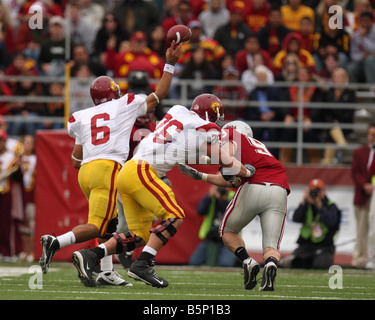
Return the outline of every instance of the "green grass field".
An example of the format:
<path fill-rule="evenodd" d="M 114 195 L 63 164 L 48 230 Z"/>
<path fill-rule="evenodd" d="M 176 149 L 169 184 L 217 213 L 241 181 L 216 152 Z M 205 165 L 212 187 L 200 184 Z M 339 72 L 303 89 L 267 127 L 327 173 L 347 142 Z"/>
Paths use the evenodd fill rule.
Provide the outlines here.
<path fill-rule="evenodd" d="M 39 271 L 37 263 L 0 263 L 0 300 L 114 300 L 216 300 L 220 301 L 237 300 L 318 300 L 322 301 L 333 300 L 375 300 L 375 272 L 342 268 L 342 289 L 331 289 L 330 285 L 337 286 L 340 282 L 334 277 L 340 274 L 326 271 L 279 269 L 276 284 L 276 290 L 272 292 L 258 292 L 262 271 L 258 276 L 259 284 L 253 291 L 244 290 L 242 272 L 240 268 L 223 269 L 217 268 L 177 266 L 156 266 L 155 269 L 158 274 L 168 280 L 169 286 L 163 289 L 154 288 L 128 278 L 122 266 L 116 264 L 116 269 L 127 280 L 133 283 L 133 287 L 106 287 L 87 288 L 82 285 L 77 276 L 77 272 L 71 263 L 62 263 L 54 262 L 48 274 L 43 276 Z"/>

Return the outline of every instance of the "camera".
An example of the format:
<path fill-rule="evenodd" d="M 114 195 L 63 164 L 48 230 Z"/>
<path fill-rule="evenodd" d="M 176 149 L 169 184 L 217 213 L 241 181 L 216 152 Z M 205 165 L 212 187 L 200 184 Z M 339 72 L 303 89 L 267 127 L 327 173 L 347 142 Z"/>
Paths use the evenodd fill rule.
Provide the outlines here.
<path fill-rule="evenodd" d="M 319 188 L 315 188 L 312 190 L 310 190 L 310 194 L 311 198 L 315 199 L 316 198 L 318 197 L 320 193 L 320 189 Z"/>

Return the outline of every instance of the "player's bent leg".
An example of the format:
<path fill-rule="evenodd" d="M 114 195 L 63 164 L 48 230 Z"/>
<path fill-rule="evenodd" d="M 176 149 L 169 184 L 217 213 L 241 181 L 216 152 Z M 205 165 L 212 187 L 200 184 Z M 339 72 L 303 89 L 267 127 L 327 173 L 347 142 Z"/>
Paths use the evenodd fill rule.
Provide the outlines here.
<path fill-rule="evenodd" d="M 156 274 L 154 268 L 154 257 L 160 248 L 167 244 L 168 240 L 176 234 L 177 230 L 183 223 L 183 219 L 177 218 L 170 218 L 160 222 L 160 224 L 150 230 L 151 234 L 150 238 L 144 250 L 141 254 L 138 260 L 133 263 L 129 269 L 128 276 L 136 280 L 142 281 L 148 285 L 159 288 L 163 288 L 168 286 L 168 282 L 164 279 Z"/>
<path fill-rule="evenodd" d="M 246 290 L 251 290 L 256 286 L 257 282 L 257 276 L 259 272 L 260 268 L 259 264 L 255 260 L 250 257 L 245 248 L 245 244 L 242 238 L 237 234 L 233 232 L 225 232 L 222 236 L 223 241 L 226 247 L 240 260 L 242 264 L 242 268 L 244 269 L 244 286 Z"/>

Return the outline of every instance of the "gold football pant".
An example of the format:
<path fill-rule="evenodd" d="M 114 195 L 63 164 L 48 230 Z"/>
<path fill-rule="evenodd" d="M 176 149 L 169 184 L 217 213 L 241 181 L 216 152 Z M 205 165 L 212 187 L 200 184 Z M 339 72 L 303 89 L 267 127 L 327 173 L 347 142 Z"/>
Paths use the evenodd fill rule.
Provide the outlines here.
<path fill-rule="evenodd" d="M 185 215 L 183 209 L 177 204 L 174 193 L 170 187 L 160 179 L 151 165 L 144 161 L 132 159 L 126 162 L 120 171 L 117 182 L 118 191 L 122 199 L 124 208 L 125 215 L 129 230 L 133 232 L 147 243 L 155 216 L 161 220 L 165 220 L 171 218 L 184 218 Z"/>
<path fill-rule="evenodd" d="M 88 222 L 87 223 L 96 225 L 100 232 L 101 236 L 103 236 L 107 229 L 109 222 L 117 216 L 117 176 L 121 168 L 120 164 L 114 161 L 108 160 L 96 160 L 85 164 L 80 168 L 78 176 L 78 181 L 83 192 L 88 200 L 89 208 Z"/>

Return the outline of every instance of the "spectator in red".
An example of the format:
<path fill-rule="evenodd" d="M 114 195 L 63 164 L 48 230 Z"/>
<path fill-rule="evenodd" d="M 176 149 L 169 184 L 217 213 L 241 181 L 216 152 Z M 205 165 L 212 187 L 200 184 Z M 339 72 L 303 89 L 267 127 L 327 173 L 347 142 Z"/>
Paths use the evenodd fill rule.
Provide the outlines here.
<path fill-rule="evenodd" d="M 164 29 L 166 35 L 170 28 L 176 25 L 185 25 L 187 26 L 190 21 L 194 19 L 194 16 L 192 7 L 190 2 L 188 1 L 181 1 L 178 5 L 177 13 L 176 15 L 172 17 L 166 18 L 161 23 Z"/>
<path fill-rule="evenodd" d="M 127 78 L 130 71 L 139 70 L 147 71 L 151 79 L 160 79 L 164 65 L 163 59 L 156 53 L 147 47 L 147 38 L 145 33 L 141 31 L 137 31 L 130 37 L 130 48 L 120 53 L 116 53 L 115 49 L 107 49 L 107 59 L 106 63 L 107 69 L 113 70 L 115 77 Z M 127 91 L 127 83 L 120 83 L 119 84 L 122 90 Z"/>
<path fill-rule="evenodd" d="M 192 35 L 190 41 L 182 45 L 182 53 L 178 63 L 185 64 L 190 61 L 192 56 L 192 52 L 198 47 L 203 48 L 205 53 L 205 56 L 208 62 L 213 63 L 216 67 L 227 52 L 225 50 L 216 40 L 205 37 L 203 33 L 202 24 L 197 20 L 192 20 L 188 25 L 192 31 Z"/>
<path fill-rule="evenodd" d="M 311 53 L 306 50 L 301 48 L 301 37 L 297 32 L 292 32 L 287 35 L 284 39 L 283 45 L 283 49 L 278 53 L 276 55 L 273 62 L 274 72 L 277 76 L 280 73 L 283 67 L 283 62 L 285 58 L 288 53 L 296 53 L 299 59 L 301 66 L 305 66 L 309 68 L 311 72 L 315 72 L 315 62 L 313 58 Z"/>
<path fill-rule="evenodd" d="M 247 37 L 244 45 L 244 49 L 240 50 L 235 56 L 235 66 L 238 71 L 242 74 L 245 70 L 250 69 L 254 69 L 253 62 L 253 58 L 255 54 L 260 53 L 263 58 L 263 64 L 269 68 L 272 68 L 272 63 L 271 58 L 267 51 L 260 48 L 259 40 L 258 40 L 257 36 L 253 35 L 248 37 Z"/>
<path fill-rule="evenodd" d="M 24 53 L 19 52 L 14 55 L 12 63 L 5 69 L 4 74 L 4 75 L 11 76 L 18 76 L 23 74 L 25 70 L 29 70 L 29 75 L 35 76 L 39 76 L 39 72 L 37 68 L 36 63 L 33 59 L 29 58 L 26 57 Z M 11 90 L 14 90 L 16 82 L 12 81 L 14 82 L 8 82 L 8 86 L 9 86 Z"/>
<path fill-rule="evenodd" d="M 270 9 L 270 5 L 267 0 L 253 0 L 249 2 L 249 6 L 245 6 L 244 15 L 244 19 L 247 24 L 253 33 L 253 34 L 257 34 L 259 30 L 267 24 L 269 19 Z"/>
<path fill-rule="evenodd" d="M 241 102 L 246 102 L 248 98 L 248 95 L 243 85 L 238 85 L 230 84 L 230 82 L 238 82 L 240 79 L 240 73 L 233 66 L 229 66 L 223 73 L 223 78 L 222 78 L 226 85 L 220 85 L 213 88 L 213 94 L 223 101 L 226 106 L 225 111 L 225 119 L 229 121 L 236 120 L 243 117 L 245 106 L 241 105 Z M 240 105 L 233 105 L 233 101 L 240 102 Z"/>
<path fill-rule="evenodd" d="M 14 46 L 13 35 L 12 19 L 9 10 L 8 6 L 2 2 L 0 2 L 0 46 L 2 41 L 5 45 L 6 49 L 9 55 L 13 54 L 15 50 Z"/>
<path fill-rule="evenodd" d="M 215 33 L 214 38 L 218 43 L 222 45 L 226 51 L 234 57 L 236 53 L 244 47 L 245 39 L 252 34 L 250 29 L 245 22 L 243 17 L 243 13 L 245 6 L 243 2 L 238 1 L 234 1 L 228 9 L 230 10 L 230 18 L 228 23 L 218 28 Z"/>
<path fill-rule="evenodd" d="M 311 53 L 313 52 L 314 48 L 314 26 L 312 22 L 310 17 L 303 17 L 300 22 L 300 29 L 298 32 L 301 37 L 301 48 L 306 50 Z"/>
<path fill-rule="evenodd" d="M 22 17 L 26 16 L 29 14 L 29 10 L 30 8 L 33 4 L 37 4 L 42 7 L 43 13 L 45 18 L 49 19 L 54 16 L 58 16 L 63 17 L 64 15 L 63 8 L 56 2 L 52 0 L 39 1 L 37 0 L 33 0 L 29 1 L 23 1 L 23 3 L 21 7 L 20 6 L 19 15 Z"/>
<path fill-rule="evenodd" d="M 285 27 L 282 23 L 282 17 L 281 12 L 279 8 L 271 8 L 269 15 L 269 20 L 267 24 L 259 30 L 257 35 L 259 40 L 260 46 L 263 50 L 267 51 L 273 59 L 277 53 L 282 49 L 282 44 L 284 39 L 287 34 L 291 32 L 291 30 Z"/>

